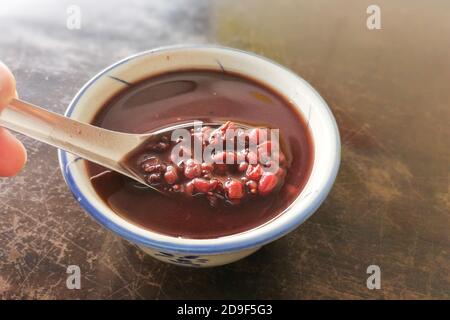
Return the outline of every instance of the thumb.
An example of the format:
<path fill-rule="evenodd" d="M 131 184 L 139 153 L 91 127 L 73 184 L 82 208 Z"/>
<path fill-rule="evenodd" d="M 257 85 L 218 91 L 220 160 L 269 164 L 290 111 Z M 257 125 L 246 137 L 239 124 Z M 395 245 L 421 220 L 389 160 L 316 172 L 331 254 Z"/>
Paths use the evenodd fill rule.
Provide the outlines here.
<path fill-rule="evenodd" d="M 25 149 L 21 142 L 14 137 L 10 132 L 5 129 L 0 127 L 0 176 L 12 176 L 16 174 L 21 170 L 25 163 L 27 158 Z M 0 61 L 0 110 L 6 106 L 13 97 L 17 96 L 16 91 L 15 80 L 10 70 Z"/>

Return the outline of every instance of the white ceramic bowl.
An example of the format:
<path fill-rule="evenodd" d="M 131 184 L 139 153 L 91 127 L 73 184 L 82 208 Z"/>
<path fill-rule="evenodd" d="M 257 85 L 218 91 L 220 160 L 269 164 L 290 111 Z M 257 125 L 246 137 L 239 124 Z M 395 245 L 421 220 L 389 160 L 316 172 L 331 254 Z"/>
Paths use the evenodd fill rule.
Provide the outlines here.
<path fill-rule="evenodd" d="M 97 112 L 108 100 L 126 87 L 126 83 L 134 83 L 154 75 L 170 71 L 189 69 L 198 69 L 225 70 L 241 74 L 254 79 L 274 89 L 292 102 L 298 110 L 308 121 L 314 143 L 314 161 L 311 174 L 303 190 L 293 203 L 279 216 L 268 223 L 254 229 L 241 233 L 213 239 L 188 239 L 173 237 L 156 233 L 132 224 L 113 212 L 96 193 L 91 184 L 87 175 L 84 161 L 63 151 L 59 152 L 60 165 L 65 179 L 76 199 L 87 212 L 102 225 L 139 246 L 146 252 L 160 260 L 178 265 L 199 267 L 223 265 L 240 259 L 256 251 L 262 246 L 279 238 L 297 227 L 316 211 L 331 189 L 338 171 L 340 160 L 340 141 L 338 129 L 334 118 L 326 103 L 316 91 L 304 80 L 285 68 L 274 62 L 260 56 L 239 50 L 216 46 L 203 46 L 178 46 L 161 48 L 140 53 L 120 61 L 102 71 L 91 79 L 77 94 L 66 111 L 66 116 L 85 122 L 92 121 Z"/>

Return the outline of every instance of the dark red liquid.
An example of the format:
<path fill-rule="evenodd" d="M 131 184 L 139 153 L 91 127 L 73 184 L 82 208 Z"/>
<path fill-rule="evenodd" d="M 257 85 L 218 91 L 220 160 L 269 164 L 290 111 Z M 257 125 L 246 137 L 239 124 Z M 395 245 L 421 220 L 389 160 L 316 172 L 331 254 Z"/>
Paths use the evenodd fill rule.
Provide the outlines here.
<path fill-rule="evenodd" d="M 123 132 L 142 133 L 190 120 L 199 120 L 207 122 L 212 119 L 227 120 L 276 129 L 280 129 L 280 136 L 284 143 L 286 156 L 290 164 L 283 186 L 279 192 L 234 206 L 213 208 L 203 199 L 193 199 L 182 197 L 167 197 L 153 191 L 139 187 L 136 182 L 117 173 L 111 172 L 97 176 L 107 170 L 92 163 L 86 164 L 90 177 L 98 176 L 92 180 L 94 188 L 104 201 L 119 215 L 137 225 L 162 234 L 187 238 L 215 238 L 245 231 L 259 226 L 278 216 L 298 195 L 306 183 L 310 173 L 313 161 L 313 146 L 310 134 L 305 121 L 289 102 L 271 90 L 251 80 L 233 74 L 208 71 L 181 71 L 153 77 L 130 87 L 112 99 L 98 114 L 92 123 L 105 128 Z"/>

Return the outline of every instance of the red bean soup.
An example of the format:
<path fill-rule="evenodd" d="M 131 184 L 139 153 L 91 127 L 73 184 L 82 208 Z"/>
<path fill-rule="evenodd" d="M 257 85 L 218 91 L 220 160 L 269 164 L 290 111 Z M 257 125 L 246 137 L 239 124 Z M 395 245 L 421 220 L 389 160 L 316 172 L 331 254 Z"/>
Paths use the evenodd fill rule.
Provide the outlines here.
<path fill-rule="evenodd" d="M 200 239 L 215 238 L 247 231 L 262 225 L 277 217 L 295 200 L 307 182 L 313 163 L 313 144 L 307 123 L 290 102 L 273 90 L 251 79 L 233 73 L 201 70 L 190 70 L 162 74 L 131 85 L 110 100 L 95 117 L 92 124 L 111 130 L 130 133 L 145 133 L 177 124 L 198 121 L 205 122 L 201 128 L 188 127 L 193 144 L 195 139 L 199 139 L 202 150 L 218 141 L 225 142 L 225 129 L 233 128 L 238 133 L 244 130 L 256 140 L 257 152 L 252 152 L 247 140 L 242 150 L 226 150 L 213 154 L 213 159 L 223 159 L 224 164 L 197 161 L 192 158 L 182 162 L 172 161 L 173 151 L 179 141 L 172 140 L 170 132 L 160 135 L 123 160 L 135 173 L 142 176 L 148 184 L 164 192 L 158 192 L 129 178 L 87 161 L 87 170 L 94 188 L 98 194 L 113 211 L 130 222 L 146 229 L 170 236 Z M 279 144 L 277 155 L 278 164 L 276 170 L 269 170 L 272 165 L 268 162 L 262 163 L 258 157 L 260 151 L 275 143 Z M 273 141 L 259 132 L 264 129 L 279 129 L 279 141 Z"/>

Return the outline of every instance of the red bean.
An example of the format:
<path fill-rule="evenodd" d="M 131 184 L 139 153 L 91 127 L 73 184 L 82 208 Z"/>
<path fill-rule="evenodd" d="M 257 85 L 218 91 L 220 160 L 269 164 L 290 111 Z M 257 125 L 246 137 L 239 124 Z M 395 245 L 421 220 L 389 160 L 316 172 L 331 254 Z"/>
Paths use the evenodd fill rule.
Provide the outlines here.
<path fill-rule="evenodd" d="M 162 152 L 166 151 L 169 147 L 169 144 L 164 142 L 158 142 L 158 143 L 152 146 L 151 149 L 156 152 Z"/>
<path fill-rule="evenodd" d="M 190 159 L 186 162 L 184 170 L 184 174 L 188 179 L 192 179 L 201 175 L 202 170 L 200 164 L 195 162 L 193 159 Z"/>
<path fill-rule="evenodd" d="M 202 193 L 207 193 L 214 189 L 217 185 L 218 180 L 208 180 L 200 178 L 195 178 L 193 181 L 194 186 L 196 191 Z"/>
<path fill-rule="evenodd" d="M 246 182 L 246 187 L 247 185 L 248 191 L 252 194 L 257 194 L 258 190 L 258 183 L 252 180 L 250 180 Z"/>
<path fill-rule="evenodd" d="M 205 162 L 201 164 L 201 166 L 202 170 L 203 170 L 207 172 L 212 172 L 214 169 L 214 164 L 212 163 L 207 163 Z"/>
<path fill-rule="evenodd" d="M 240 199 L 243 197 L 244 193 L 242 183 L 236 180 L 229 180 L 225 182 L 224 187 L 228 198 L 234 200 Z"/>
<path fill-rule="evenodd" d="M 143 167 L 144 172 L 149 173 L 156 171 L 156 165 L 154 165 L 144 164 Z"/>
<path fill-rule="evenodd" d="M 263 172 L 263 170 L 260 164 L 256 164 L 258 165 L 252 165 L 248 166 L 246 173 L 246 177 L 251 180 L 259 180 Z"/>
<path fill-rule="evenodd" d="M 178 179 L 178 174 L 176 168 L 173 166 L 168 166 L 164 175 L 164 177 L 167 183 L 170 184 L 174 184 Z"/>
<path fill-rule="evenodd" d="M 202 172 L 202 177 L 205 179 L 210 180 L 212 177 L 211 173 L 203 171 Z"/>
<path fill-rule="evenodd" d="M 210 191 L 215 190 L 220 185 L 219 180 L 215 179 L 211 179 L 210 182 Z"/>
<path fill-rule="evenodd" d="M 258 163 L 258 157 L 256 153 L 252 151 L 249 151 L 246 156 L 246 159 L 249 164 L 253 164 L 254 165 Z"/>
<path fill-rule="evenodd" d="M 267 195 L 273 191 L 274 190 L 278 183 L 278 179 L 276 175 L 272 173 L 266 172 L 261 176 L 261 178 L 258 184 L 258 193 L 261 195 Z"/>
<path fill-rule="evenodd" d="M 155 170 L 155 166 L 159 163 L 159 159 L 156 157 L 150 157 L 148 158 L 147 158 L 143 161 L 142 161 L 140 165 L 142 169 L 146 172 L 151 172 Z"/>
<path fill-rule="evenodd" d="M 153 173 L 148 176 L 147 181 L 149 184 L 154 185 L 159 184 L 161 180 L 161 174 L 159 173 Z"/>
<path fill-rule="evenodd" d="M 185 194 L 190 196 L 192 195 L 194 190 L 194 186 L 192 182 L 189 182 L 185 184 L 184 188 L 184 192 Z"/>
<path fill-rule="evenodd" d="M 216 184 L 215 190 L 217 193 L 222 194 L 224 193 L 224 187 L 222 183 L 223 182 L 221 182 L 217 180 L 216 180 L 217 182 L 217 186 Z"/>
<path fill-rule="evenodd" d="M 238 171 L 241 172 L 242 172 L 246 171 L 248 167 L 248 163 L 244 162 L 241 162 L 238 167 Z"/>

